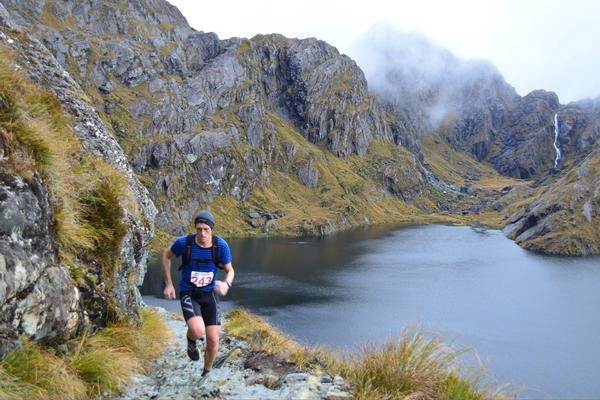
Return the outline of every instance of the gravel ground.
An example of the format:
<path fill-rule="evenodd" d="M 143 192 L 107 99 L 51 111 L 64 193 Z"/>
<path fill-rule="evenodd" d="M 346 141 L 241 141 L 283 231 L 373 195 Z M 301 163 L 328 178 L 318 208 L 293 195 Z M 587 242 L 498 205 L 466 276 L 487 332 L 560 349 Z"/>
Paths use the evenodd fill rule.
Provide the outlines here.
<path fill-rule="evenodd" d="M 213 369 L 206 377 L 201 378 L 203 366 L 202 355 L 200 361 L 194 363 L 186 355 L 186 324 L 162 308 L 156 308 L 161 314 L 176 335 L 176 340 L 163 355 L 153 362 L 155 367 L 146 375 L 132 375 L 130 386 L 117 398 L 121 400 L 158 399 L 264 399 L 325 399 L 332 400 L 352 398 L 349 386 L 341 377 L 299 369 L 295 365 L 263 352 L 252 351 L 247 343 L 228 336 L 225 331 L 222 335 L 219 352 Z"/>

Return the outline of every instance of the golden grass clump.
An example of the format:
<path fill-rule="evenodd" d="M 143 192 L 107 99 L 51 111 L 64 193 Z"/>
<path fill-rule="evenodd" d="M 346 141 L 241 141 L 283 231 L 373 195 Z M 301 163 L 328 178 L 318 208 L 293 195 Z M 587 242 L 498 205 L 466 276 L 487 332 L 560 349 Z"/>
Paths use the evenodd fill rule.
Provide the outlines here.
<path fill-rule="evenodd" d="M 67 400 L 74 399 L 83 399 L 86 395 L 86 387 L 84 383 L 74 372 L 68 362 L 28 340 L 24 340 L 22 348 L 12 352 L 3 359 L 0 365 L 2 380 L 0 387 L 0 398 L 13 399 L 63 399 Z"/>
<path fill-rule="evenodd" d="M 29 383 L 25 382 L 5 371 L 3 365 L 0 369 L 0 400 L 19 400 L 33 398 L 40 398 L 45 394 L 44 390 Z"/>
<path fill-rule="evenodd" d="M 149 366 L 148 361 L 159 356 L 167 344 L 174 340 L 173 332 L 157 313 L 149 309 L 143 309 L 140 313 L 142 322 L 139 326 L 125 322 L 116 323 L 91 337 L 84 336 L 79 340 L 77 348 L 74 353 L 63 357 L 58 356 L 25 338 L 23 348 L 11 352 L 0 364 L 0 400 L 85 399 L 105 392 L 114 393 L 122 389 L 132 374 L 144 372 Z"/>
<path fill-rule="evenodd" d="M 356 399 L 371 399 L 375 398 L 388 399 L 459 400 L 506 399 L 499 391 L 491 392 L 480 388 L 479 379 L 461 376 L 458 362 L 461 352 L 452 349 L 436 338 L 428 338 L 424 333 L 413 330 L 405 330 L 397 340 L 391 340 L 384 344 L 366 346 L 358 357 L 353 356 L 340 363 L 340 373 L 354 385 Z"/>
<path fill-rule="evenodd" d="M 153 359 L 159 356 L 164 349 L 165 344 L 173 341 L 174 337 L 172 331 L 157 313 L 148 309 L 143 309 L 139 312 L 142 318 L 142 324 L 138 327 L 134 327 L 132 324 L 123 322 L 114 324 L 104 329 L 100 333 L 89 340 L 90 344 L 94 346 L 108 348 L 123 348 L 129 350 L 138 360 L 147 361 Z"/>
<path fill-rule="evenodd" d="M 107 391 L 112 392 L 119 391 L 127 381 L 131 374 L 146 371 L 149 365 L 148 361 L 158 357 L 162 352 L 167 344 L 174 340 L 173 332 L 155 311 L 145 308 L 140 311 L 142 323 L 138 326 L 126 322 L 116 323 L 106 328 L 96 335 L 88 339 L 84 337 L 72 361 L 73 367 L 88 386 L 88 393 L 97 394 Z"/>
<path fill-rule="evenodd" d="M 247 341 L 255 350 L 262 351 L 279 356 L 300 366 L 308 366 L 314 364 L 329 364 L 329 356 L 325 350 L 312 349 L 302 346 L 273 327 L 268 324 L 259 317 L 252 314 L 242 309 L 238 309 L 230 312 L 227 317 L 224 327 L 228 334 Z"/>
<path fill-rule="evenodd" d="M 140 361 L 126 348 L 119 348 L 103 347 L 92 343 L 87 350 L 72 360 L 72 367 L 81 380 L 85 382 L 87 388 L 87 392 L 92 395 L 98 395 L 104 392 L 115 392 L 119 390 L 128 382 L 130 374 L 137 373 L 141 371 Z"/>

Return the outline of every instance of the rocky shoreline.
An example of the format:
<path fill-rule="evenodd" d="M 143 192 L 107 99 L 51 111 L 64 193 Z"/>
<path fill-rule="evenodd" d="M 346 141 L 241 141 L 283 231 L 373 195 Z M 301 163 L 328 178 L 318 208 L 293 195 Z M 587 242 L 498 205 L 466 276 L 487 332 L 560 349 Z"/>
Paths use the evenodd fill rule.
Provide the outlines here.
<path fill-rule="evenodd" d="M 176 339 L 157 360 L 153 361 L 151 371 L 145 375 L 135 375 L 130 378 L 130 383 L 122 394 L 116 398 L 120 400 L 149 399 L 205 399 L 209 398 L 224 399 L 320 399 L 335 400 L 352 398 L 351 389 L 347 382 L 340 376 L 333 376 L 324 371 L 308 370 L 270 354 L 253 350 L 248 343 L 230 336 L 223 330 L 219 352 L 213 369 L 205 378 L 201 378 L 203 363 L 190 361 L 185 352 L 186 334 L 185 323 L 173 314 L 161 308 L 155 308 L 174 332 Z"/>

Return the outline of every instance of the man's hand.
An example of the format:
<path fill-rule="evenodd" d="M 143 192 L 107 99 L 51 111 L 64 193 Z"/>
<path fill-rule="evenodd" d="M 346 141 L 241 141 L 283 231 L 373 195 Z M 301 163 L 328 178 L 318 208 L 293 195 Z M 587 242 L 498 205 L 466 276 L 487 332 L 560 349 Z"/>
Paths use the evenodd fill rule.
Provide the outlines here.
<path fill-rule="evenodd" d="M 170 285 L 166 285 L 163 291 L 163 296 L 164 294 L 165 299 L 174 299 L 176 298 L 176 294 L 174 286 L 171 283 Z"/>
<path fill-rule="evenodd" d="M 215 280 L 215 285 L 214 292 L 218 295 L 222 297 L 226 296 L 229 290 L 229 286 L 226 282 L 217 280 L 216 282 Z"/>

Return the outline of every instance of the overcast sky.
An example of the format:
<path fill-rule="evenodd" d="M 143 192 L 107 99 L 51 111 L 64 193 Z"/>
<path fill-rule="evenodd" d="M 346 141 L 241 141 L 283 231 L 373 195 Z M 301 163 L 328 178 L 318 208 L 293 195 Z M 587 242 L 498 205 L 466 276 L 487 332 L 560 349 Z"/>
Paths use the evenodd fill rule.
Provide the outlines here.
<path fill-rule="evenodd" d="M 233 36 L 249 38 L 259 33 L 277 33 L 296 38 L 316 37 L 334 45 L 341 52 L 352 56 L 352 44 L 375 23 L 383 21 L 401 31 L 407 32 L 418 31 L 463 59 L 484 58 L 496 65 L 507 81 L 523 96 L 535 88 L 556 91 L 562 104 L 587 97 L 600 97 L 600 1 L 586 0 L 453 0 L 449 1 L 419 0 L 398 0 L 394 1 L 374 0 L 297 0 L 292 2 L 278 0 L 220 1 L 167 0 L 179 8 L 194 29 L 215 32 L 222 40 Z"/>

